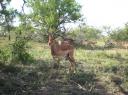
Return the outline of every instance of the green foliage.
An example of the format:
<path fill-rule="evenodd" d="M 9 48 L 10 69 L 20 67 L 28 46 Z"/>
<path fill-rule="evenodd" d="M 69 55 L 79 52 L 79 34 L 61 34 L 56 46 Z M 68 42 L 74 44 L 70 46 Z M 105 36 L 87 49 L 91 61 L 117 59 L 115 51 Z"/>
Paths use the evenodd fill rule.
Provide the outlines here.
<path fill-rule="evenodd" d="M 9 62 L 10 56 L 11 58 L 11 53 L 9 49 L 10 48 L 4 48 L 6 49 L 2 48 L 0 50 L 0 62 L 4 63 Z"/>
<path fill-rule="evenodd" d="M 78 28 L 77 28 L 74 30 L 72 30 L 69 32 L 67 34 L 78 41 L 79 42 L 82 40 L 97 40 L 101 38 L 101 31 L 98 29 L 94 27 L 86 26 L 82 26 Z"/>
<path fill-rule="evenodd" d="M 82 30 L 85 34 L 85 38 L 90 39 L 100 39 L 101 35 L 101 31 L 98 29 L 94 27 L 86 26 L 87 27 L 83 27 Z"/>
<path fill-rule="evenodd" d="M 46 29 L 50 29 L 48 31 L 51 32 L 56 32 L 56 30 L 61 30 L 59 29 L 62 24 L 67 23 L 73 22 L 78 20 L 81 16 L 80 12 L 81 6 L 74 0 L 46 0 L 48 1 L 42 0 L 38 0 L 34 1 L 32 0 L 28 0 L 28 6 L 32 8 L 33 9 L 33 13 L 30 15 L 32 20 L 36 26 L 37 25 L 40 28 L 45 31 L 47 31 Z"/>
<path fill-rule="evenodd" d="M 117 41 L 128 41 L 128 25 L 126 24 L 124 28 L 118 29 L 113 30 L 111 34 L 110 33 L 110 38 L 111 38 Z"/>
<path fill-rule="evenodd" d="M 21 37 L 22 38 L 17 39 L 12 45 L 12 61 L 15 62 L 20 62 L 24 64 L 24 63 L 31 62 L 32 61 L 32 57 L 30 55 L 27 51 L 27 40 L 26 39 Z"/>

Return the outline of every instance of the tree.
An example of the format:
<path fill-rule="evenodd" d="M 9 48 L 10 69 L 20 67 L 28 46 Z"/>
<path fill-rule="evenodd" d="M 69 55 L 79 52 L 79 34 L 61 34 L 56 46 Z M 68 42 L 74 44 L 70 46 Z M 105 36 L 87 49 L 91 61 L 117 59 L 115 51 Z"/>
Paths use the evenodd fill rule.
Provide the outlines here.
<path fill-rule="evenodd" d="M 10 39 L 10 31 L 12 26 L 13 20 L 17 12 L 17 11 L 12 8 L 8 8 L 8 6 L 11 0 L 0 0 L 0 7 L 1 5 L 0 14 L 0 26 L 4 27 L 4 29 L 8 31 L 9 35 L 9 41 Z"/>
<path fill-rule="evenodd" d="M 115 40 L 118 41 L 128 41 L 128 24 L 126 23 L 124 27 L 124 28 L 117 29 L 113 30 L 111 34 L 110 33 L 110 38 Z"/>
<path fill-rule="evenodd" d="M 61 30 L 61 26 L 66 23 L 76 22 L 76 21 L 80 19 L 81 15 L 80 12 L 81 6 L 74 0 L 27 0 L 28 4 L 28 6 L 32 8 L 33 11 L 31 15 L 30 14 L 31 20 L 32 20 L 34 25 L 40 29 L 46 31 L 47 29 L 47 32 L 52 32 L 50 31 L 54 32 L 59 31 Z"/>
<path fill-rule="evenodd" d="M 101 30 L 97 29 L 97 28 L 85 25 L 82 25 L 84 26 L 79 26 L 81 27 L 77 28 L 76 29 L 69 32 L 68 31 L 68 35 L 72 36 L 72 38 L 73 38 L 80 41 L 81 40 L 96 40 L 101 38 Z"/>
<path fill-rule="evenodd" d="M 101 27 L 103 28 L 103 35 L 108 35 L 109 36 L 110 35 L 112 31 L 111 26 L 105 26 Z"/>
<path fill-rule="evenodd" d="M 85 26 L 84 28 L 83 26 L 83 31 L 85 35 L 85 38 L 88 39 L 93 39 L 94 40 L 102 38 L 101 37 L 101 30 L 98 29 L 94 27 L 90 26 Z"/>

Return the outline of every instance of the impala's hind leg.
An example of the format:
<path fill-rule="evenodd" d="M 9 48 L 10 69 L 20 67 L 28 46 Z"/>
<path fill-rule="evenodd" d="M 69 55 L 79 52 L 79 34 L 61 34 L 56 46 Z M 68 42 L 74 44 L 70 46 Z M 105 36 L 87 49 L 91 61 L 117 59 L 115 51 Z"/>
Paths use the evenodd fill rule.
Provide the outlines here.
<path fill-rule="evenodd" d="M 59 66 L 60 60 L 61 59 L 57 57 L 53 57 L 53 62 L 54 60 L 53 64 L 53 68 L 58 68 Z"/>
<path fill-rule="evenodd" d="M 73 56 L 73 52 L 71 52 L 67 55 L 69 56 L 67 57 L 70 62 L 69 72 L 71 72 L 75 73 L 76 69 L 76 65 L 75 60 Z"/>

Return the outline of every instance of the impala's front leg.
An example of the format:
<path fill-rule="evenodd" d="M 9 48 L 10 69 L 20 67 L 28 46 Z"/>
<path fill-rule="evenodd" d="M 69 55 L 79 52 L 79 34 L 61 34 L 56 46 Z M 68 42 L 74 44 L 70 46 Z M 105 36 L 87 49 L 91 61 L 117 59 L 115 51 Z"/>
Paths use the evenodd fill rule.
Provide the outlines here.
<path fill-rule="evenodd" d="M 76 67 L 74 63 L 70 62 L 69 71 L 71 73 L 75 73 L 76 71 Z"/>

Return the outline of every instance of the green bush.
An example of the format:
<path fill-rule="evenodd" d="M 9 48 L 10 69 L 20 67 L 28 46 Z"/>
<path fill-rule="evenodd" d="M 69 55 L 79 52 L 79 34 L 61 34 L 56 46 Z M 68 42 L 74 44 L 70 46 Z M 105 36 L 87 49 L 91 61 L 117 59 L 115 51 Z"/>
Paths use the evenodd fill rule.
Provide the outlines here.
<path fill-rule="evenodd" d="M 24 38 L 22 37 L 18 39 L 12 44 L 12 60 L 13 62 L 17 62 L 20 63 L 18 62 L 24 63 L 31 62 L 33 58 L 32 59 L 32 55 L 31 57 L 30 55 L 27 51 L 27 40 Z"/>
<path fill-rule="evenodd" d="M 4 63 L 8 62 L 11 56 L 11 52 L 10 52 L 9 48 L 4 48 L 6 49 L 0 49 L 0 62 L 2 63 Z"/>

